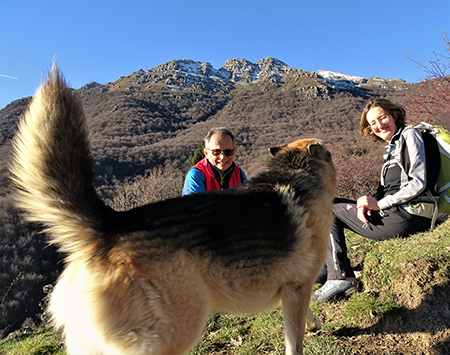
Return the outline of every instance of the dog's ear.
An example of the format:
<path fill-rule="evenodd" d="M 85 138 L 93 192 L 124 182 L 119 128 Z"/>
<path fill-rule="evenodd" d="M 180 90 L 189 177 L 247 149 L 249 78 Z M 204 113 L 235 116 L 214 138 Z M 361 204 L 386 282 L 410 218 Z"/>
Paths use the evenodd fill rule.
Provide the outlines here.
<path fill-rule="evenodd" d="M 313 143 L 308 146 L 308 151 L 311 156 L 316 157 L 324 157 L 328 158 L 331 157 L 331 153 L 327 150 L 326 146 L 319 143 Z"/>
<path fill-rule="evenodd" d="M 287 146 L 287 144 L 285 144 L 278 146 L 269 148 L 269 151 L 272 156 L 274 156 L 283 148 Z"/>
<path fill-rule="evenodd" d="M 316 143 L 312 143 L 314 144 L 310 144 L 307 149 L 310 155 L 315 156 L 319 155 L 323 152 L 323 148 L 320 144 Z"/>

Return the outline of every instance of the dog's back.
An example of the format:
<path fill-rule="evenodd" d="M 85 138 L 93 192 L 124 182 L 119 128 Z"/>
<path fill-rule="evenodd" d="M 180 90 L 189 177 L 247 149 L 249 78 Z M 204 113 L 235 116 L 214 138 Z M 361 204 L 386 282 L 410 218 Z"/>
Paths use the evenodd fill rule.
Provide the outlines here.
<path fill-rule="evenodd" d="M 21 124 L 14 142 L 15 158 L 11 169 L 18 193 L 18 204 L 28 212 L 28 219 L 44 224 L 52 242 L 58 245 L 67 255 L 67 265 L 52 294 L 50 308 L 56 326 L 64 329 L 68 349 L 71 353 L 116 354 L 184 354 L 197 340 L 208 316 L 214 311 L 225 311 L 238 313 L 261 312 L 282 300 L 284 315 L 288 354 L 301 354 L 305 320 L 311 329 L 320 326 L 308 309 L 311 288 L 324 260 L 332 218 L 332 201 L 335 191 L 335 174 L 329 153 L 318 140 L 303 140 L 272 150 L 274 156 L 267 165 L 267 170 L 244 185 L 226 191 L 202 193 L 156 203 L 124 212 L 113 211 L 98 198 L 93 185 L 93 166 L 81 105 L 60 76 L 55 66 L 33 101 Z"/>

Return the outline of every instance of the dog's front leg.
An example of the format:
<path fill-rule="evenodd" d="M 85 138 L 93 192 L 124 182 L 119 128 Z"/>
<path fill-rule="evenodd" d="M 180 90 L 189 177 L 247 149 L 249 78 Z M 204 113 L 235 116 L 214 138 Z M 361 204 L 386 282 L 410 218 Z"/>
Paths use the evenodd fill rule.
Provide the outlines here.
<path fill-rule="evenodd" d="M 304 285 L 297 287 L 288 284 L 283 291 L 282 296 L 282 305 L 284 321 L 286 344 L 286 355 L 303 355 L 303 340 L 305 332 L 305 324 L 308 331 L 320 329 L 320 322 L 313 314 L 309 307 L 311 289 L 311 285 Z"/>

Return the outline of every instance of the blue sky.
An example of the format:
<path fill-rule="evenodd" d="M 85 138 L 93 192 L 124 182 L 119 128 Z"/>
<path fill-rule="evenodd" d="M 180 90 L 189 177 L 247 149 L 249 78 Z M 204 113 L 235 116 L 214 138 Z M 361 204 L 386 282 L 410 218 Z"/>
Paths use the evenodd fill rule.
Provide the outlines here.
<path fill-rule="evenodd" d="M 435 52 L 445 54 L 445 48 L 440 31 L 444 29 L 450 36 L 450 1 L 381 0 L 375 1 L 306 0 L 290 1 L 223 1 L 219 0 L 197 1 L 145 1 L 96 0 L 86 1 L 63 0 L 51 1 L 0 0 L 0 109 L 14 100 L 34 94 L 55 59 L 72 87 L 77 88 L 91 81 L 96 81 L 102 84 L 114 81 L 139 69 L 145 70 L 174 59 L 188 59 L 211 63 L 214 68 L 219 69 L 227 59 L 244 58 L 254 63 L 262 58 L 275 57 L 292 67 L 312 71 L 323 69 L 366 77 L 402 78 L 410 83 L 424 79 L 425 72 L 408 60 L 406 50 L 415 60 L 427 63 Z"/>

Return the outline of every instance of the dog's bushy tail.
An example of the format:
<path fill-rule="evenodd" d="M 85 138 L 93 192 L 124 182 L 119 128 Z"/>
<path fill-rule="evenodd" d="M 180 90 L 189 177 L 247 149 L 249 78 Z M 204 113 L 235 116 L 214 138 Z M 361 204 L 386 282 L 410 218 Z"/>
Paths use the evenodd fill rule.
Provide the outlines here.
<path fill-rule="evenodd" d="M 26 211 L 27 220 L 41 223 L 46 227 L 45 231 L 51 236 L 50 242 L 58 245 L 60 250 L 70 255 L 80 251 L 93 252 L 99 241 L 104 212 L 108 210 L 96 193 L 93 183 L 93 167 L 84 113 L 80 102 L 68 86 L 59 71 L 55 63 L 45 82 L 41 85 L 19 125 L 18 132 L 13 140 L 14 154 L 10 170 L 14 182 L 17 206 Z"/>

